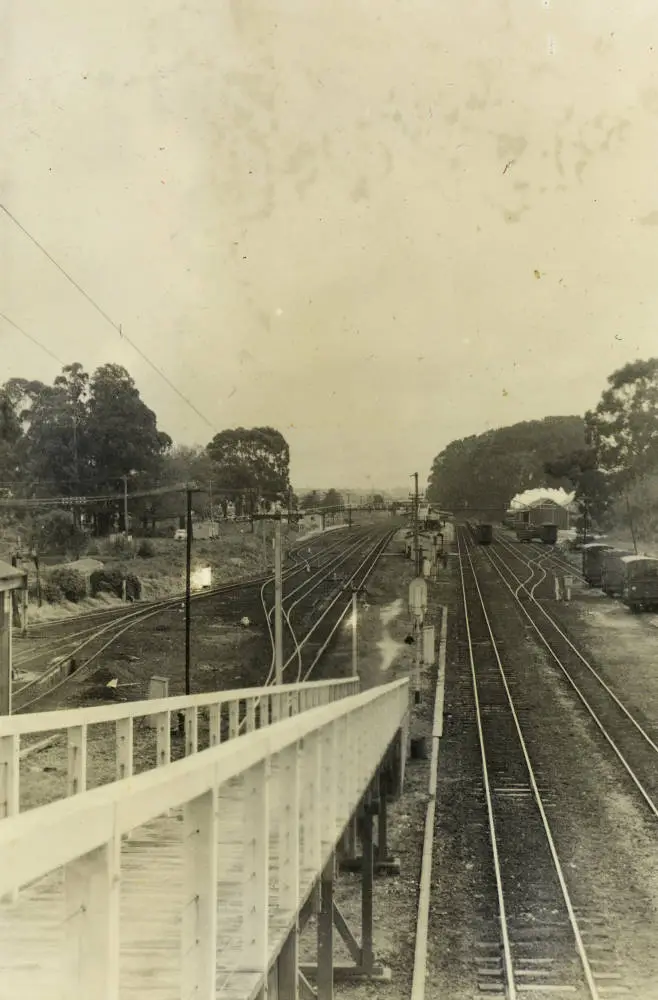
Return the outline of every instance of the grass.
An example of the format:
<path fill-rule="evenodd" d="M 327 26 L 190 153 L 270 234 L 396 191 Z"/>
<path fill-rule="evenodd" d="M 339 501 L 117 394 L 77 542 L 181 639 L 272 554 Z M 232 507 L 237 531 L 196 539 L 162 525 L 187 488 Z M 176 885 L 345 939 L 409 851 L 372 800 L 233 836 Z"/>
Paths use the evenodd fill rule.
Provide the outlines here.
<path fill-rule="evenodd" d="M 256 576 L 273 568 L 272 525 L 261 521 L 253 533 L 249 524 L 220 524 L 218 537 L 211 540 L 192 540 L 192 574 L 204 567 L 211 567 L 213 587 L 246 577 Z M 148 539 L 155 555 L 146 558 L 135 555 L 143 539 L 136 538 L 132 549 L 124 549 L 106 540 L 91 540 L 86 555 L 102 563 L 105 568 L 122 567 L 127 573 L 134 573 L 142 583 L 142 600 L 152 600 L 178 594 L 185 590 L 186 542 L 159 538 Z M 97 598 L 88 598 L 76 604 L 66 601 L 51 605 L 44 602 L 40 609 L 32 599 L 29 607 L 29 620 L 33 622 L 54 620 L 87 611 L 122 604 L 118 598 L 102 595 Z M 16 530 L 0 528 L 0 558 L 9 562 L 16 546 Z M 28 586 L 36 579 L 33 563 L 25 561 L 24 566 L 28 572 Z M 48 575 L 48 565 L 42 565 L 42 579 Z M 290 542 L 297 540 L 296 532 L 290 534 Z M 66 562 L 63 556 L 55 560 L 60 564 Z M 42 563 L 52 563 L 52 558 L 48 557 Z M 263 523 L 267 535 L 263 539 Z"/>

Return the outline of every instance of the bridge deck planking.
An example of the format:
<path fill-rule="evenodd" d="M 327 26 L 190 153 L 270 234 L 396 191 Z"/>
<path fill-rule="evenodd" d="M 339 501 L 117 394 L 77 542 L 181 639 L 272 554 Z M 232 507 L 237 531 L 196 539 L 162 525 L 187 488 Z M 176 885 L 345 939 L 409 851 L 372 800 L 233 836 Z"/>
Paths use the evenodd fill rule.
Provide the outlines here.
<path fill-rule="evenodd" d="M 183 811 L 178 809 L 135 830 L 121 847 L 121 885 L 120 1000 L 181 1000 L 181 935 L 183 916 Z M 37 1000 L 61 994 L 65 971 L 64 876 L 61 869 L 23 889 L 16 903 L 0 905 L 0 1000 Z M 236 971 L 240 963 L 243 916 L 243 877 L 240 862 L 245 833 L 241 820 L 242 802 L 239 778 L 221 795 L 219 825 L 218 920 L 217 945 L 217 1000 L 247 1000 L 256 993 L 263 979 L 258 973 Z M 276 875 L 279 860 L 278 811 L 273 800 L 270 813 L 269 864 L 270 875 L 269 948 L 271 958 L 279 952 L 295 916 L 278 909 L 279 888 Z M 300 904 L 307 896 L 318 873 L 303 867 L 303 826 L 300 833 Z"/>

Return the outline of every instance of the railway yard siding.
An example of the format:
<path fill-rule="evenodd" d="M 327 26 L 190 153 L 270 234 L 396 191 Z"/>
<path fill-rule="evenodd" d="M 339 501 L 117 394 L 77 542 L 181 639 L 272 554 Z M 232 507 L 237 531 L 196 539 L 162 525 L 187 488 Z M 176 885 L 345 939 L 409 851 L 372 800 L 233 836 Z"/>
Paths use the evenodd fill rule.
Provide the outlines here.
<path fill-rule="evenodd" d="M 443 606 L 449 609 L 444 711 L 438 772 L 424 994 L 412 1000 L 467 1000 L 491 994 L 510 1000 L 529 997 L 658 1000 L 658 851 L 655 844 L 658 815 L 658 673 L 655 669 L 658 615 L 633 616 L 623 605 L 585 586 L 578 578 L 579 557 L 550 546 L 520 543 L 495 524 L 491 546 L 478 546 L 469 530 L 458 528 L 451 553 L 428 584 L 429 599 L 426 623 L 436 625 L 437 647 Z M 409 674 L 414 657 L 406 593 L 415 570 L 405 554 L 406 531 L 371 525 L 310 542 L 284 588 L 284 606 L 297 639 L 286 633 L 284 659 L 299 680 L 325 646 L 312 678 L 350 676 L 353 642 L 349 618 L 323 617 L 346 579 L 365 580 L 367 591 L 358 611 L 358 661 L 362 690 Z M 388 852 L 400 861 L 400 873 L 379 874 L 375 883 L 375 953 L 393 972 L 392 983 L 334 984 L 336 998 L 409 1000 L 413 976 L 437 666 L 422 668 L 420 704 L 413 706 L 411 736 L 426 738 L 427 756 L 407 761 L 405 793 L 389 807 Z M 254 586 L 202 600 L 194 606 L 193 663 L 196 690 L 226 689 L 266 683 L 271 657 L 265 614 L 270 604 Z M 172 695 L 182 690 L 183 616 L 178 606 L 116 640 L 91 679 L 66 694 L 66 705 L 107 697 L 106 678 L 119 678 L 118 698 L 142 697 L 151 674 L 169 675 Z M 66 783 L 65 748 L 54 746 L 25 759 L 21 771 L 22 808 L 29 807 Z M 336 886 L 336 900 L 347 921 L 358 926 L 361 903 L 359 874 L 343 873 Z M 100 772 L 114 733 L 89 733 L 89 769 Z M 135 769 L 152 765 L 152 735 L 135 730 Z M 554 575 L 574 577 L 570 602 L 556 599 Z M 301 943 L 301 960 L 313 958 L 316 927 L 311 919 Z M 592 703 L 599 725 L 573 687 L 576 683 Z M 626 769 L 610 744 L 613 739 L 626 757 Z M 173 734 L 172 756 L 182 755 L 183 748 Z M 113 780 L 114 758 L 106 761 L 107 780 Z M 611 692 L 625 706 L 627 716 L 612 701 Z M 490 821 L 494 817 L 496 864 Z M 336 960 L 347 959 L 337 943 Z"/>

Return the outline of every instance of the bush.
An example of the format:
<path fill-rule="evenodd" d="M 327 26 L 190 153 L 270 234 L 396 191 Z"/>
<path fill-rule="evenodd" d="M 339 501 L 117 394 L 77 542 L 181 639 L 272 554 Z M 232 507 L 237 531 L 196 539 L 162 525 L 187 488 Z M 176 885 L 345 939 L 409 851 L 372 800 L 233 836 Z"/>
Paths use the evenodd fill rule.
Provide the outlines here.
<path fill-rule="evenodd" d="M 58 587 L 62 592 L 67 600 L 76 603 L 87 596 L 87 587 L 85 579 L 83 575 L 77 571 L 63 568 L 51 572 L 48 581 Z"/>
<path fill-rule="evenodd" d="M 102 569 L 93 572 L 90 577 L 91 592 L 92 596 L 96 596 L 100 593 L 109 593 L 119 597 L 122 597 L 122 587 L 123 575 L 120 569 L 117 568 L 113 569 Z"/>
<path fill-rule="evenodd" d="M 133 574 L 124 574 L 120 568 L 98 570 L 92 573 L 90 579 L 92 597 L 102 593 L 109 593 L 121 599 L 123 595 L 123 581 L 126 580 L 126 595 L 128 599 L 137 600 L 141 594 L 141 581 Z"/>
<path fill-rule="evenodd" d="M 141 595 L 141 582 L 136 575 L 129 573 L 126 576 L 126 585 L 127 597 L 132 600 L 138 600 Z"/>
<path fill-rule="evenodd" d="M 64 594 L 61 588 L 51 580 L 46 580 L 41 582 L 41 592 L 42 600 L 48 603 L 53 604 L 61 603 L 64 598 Z"/>
<path fill-rule="evenodd" d="M 137 553 L 137 556 L 141 558 L 153 558 L 156 554 L 155 548 L 152 542 L 145 539 L 140 543 Z"/>

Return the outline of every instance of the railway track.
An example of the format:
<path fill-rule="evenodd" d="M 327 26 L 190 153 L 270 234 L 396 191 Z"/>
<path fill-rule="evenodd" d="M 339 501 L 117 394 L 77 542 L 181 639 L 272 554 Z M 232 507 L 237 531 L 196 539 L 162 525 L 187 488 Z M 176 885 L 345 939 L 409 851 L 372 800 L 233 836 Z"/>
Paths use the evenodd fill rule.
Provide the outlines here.
<path fill-rule="evenodd" d="M 286 630 L 284 645 L 284 672 L 292 674 L 291 666 L 296 663 L 297 680 L 301 680 L 306 672 L 305 662 L 308 657 L 313 636 L 312 646 L 325 645 L 328 637 L 322 638 L 323 627 L 329 620 L 331 637 L 338 626 L 334 621 L 336 608 L 342 622 L 348 605 L 345 601 L 345 593 L 350 592 L 349 603 L 351 603 L 351 586 L 362 586 L 395 532 L 388 530 L 375 529 L 368 532 L 349 547 L 292 590 L 283 595 L 283 619 Z M 263 603 L 273 651 L 270 675 L 274 672 L 274 638 L 272 626 L 274 607 L 268 606 L 263 593 Z M 300 631 L 310 625 L 302 636 Z M 293 618 L 301 620 L 293 624 Z M 308 623 L 303 618 L 310 619 Z"/>
<path fill-rule="evenodd" d="M 546 581 L 547 571 L 541 561 L 527 564 L 531 574 L 525 578 L 520 577 L 496 549 L 485 554 L 491 567 L 511 595 L 534 636 L 553 661 L 625 771 L 653 817 L 658 820 L 658 734 L 655 723 L 637 717 L 606 681 L 598 669 L 575 644 L 561 623 L 552 615 L 535 595 L 539 586 Z"/>
<path fill-rule="evenodd" d="M 55 692 L 60 697 L 73 683 L 78 684 L 97 668 L 99 658 L 129 630 L 149 622 L 159 616 L 181 611 L 182 602 L 178 595 L 112 616 L 110 621 L 85 627 L 65 636 L 54 637 L 46 647 L 41 647 L 28 657 L 24 656 L 17 660 L 17 666 L 24 667 L 29 663 L 48 657 L 52 660 L 40 674 L 13 691 L 14 711 L 45 710 L 45 701 Z M 251 609 L 254 605 L 260 587 L 272 578 L 261 577 L 206 590 L 192 595 L 192 602 L 211 606 L 212 611 L 221 606 L 240 618 L 247 607 Z M 292 564 L 284 569 L 284 580 L 289 581 L 306 572 L 311 558 L 321 562 L 332 552 L 343 547 L 346 541 L 343 536 L 327 545 L 327 537 L 318 536 L 305 546 L 297 546 L 293 553 Z M 75 660 L 76 669 L 70 676 L 62 676 L 62 664 Z M 356 529 L 359 538 L 365 529 Z"/>
<path fill-rule="evenodd" d="M 562 824 L 559 795 L 531 758 L 526 712 L 532 692 L 526 676 L 521 684 L 509 675 L 504 648 L 504 623 L 496 619 L 496 636 L 475 565 L 483 550 L 479 549 L 475 561 L 465 531 L 458 536 L 459 577 L 463 603 L 465 642 L 470 667 L 474 722 L 478 733 L 482 787 L 481 814 L 485 814 L 490 850 L 492 876 L 491 905 L 484 907 L 479 930 L 476 964 L 479 991 L 504 995 L 507 1000 L 540 995 L 555 998 L 568 995 L 577 999 L 629 995 L 608 940 L 612 934 L 605 917 L 587 904 L 581 878 L 574 890 L 572 873 L 557 849 L 555 833 Z M 495 568 L 496 553 L 485 553 L 490 565 Z M 501 570 L 508 592 L 516 593 Z M 517 595 L 514 604 L 526 608 Z M 521 589 L 524 583 L 516 576 L 516 585 Z M 533 589 L 528 581 L 526 595 Z"/>

